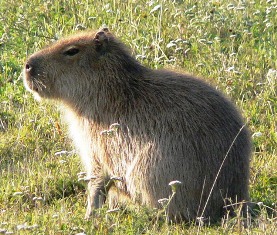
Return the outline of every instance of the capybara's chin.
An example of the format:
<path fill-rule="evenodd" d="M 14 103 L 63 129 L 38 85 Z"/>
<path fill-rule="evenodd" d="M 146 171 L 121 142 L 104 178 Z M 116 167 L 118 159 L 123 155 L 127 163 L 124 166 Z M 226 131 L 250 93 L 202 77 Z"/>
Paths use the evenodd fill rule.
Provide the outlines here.
<path fill-rule="evenodd" d="M 53 99 L 53 91 L 51 91 L 47 90 L 46 86 L 42 84 L 37 80 L 29 79 L 25 76 L 23 79 L 25 88 L 30 92 L 31 92 L 36 100 L 41 101 L 41 99 Z"/>
<path fill-rule="evenodd" d="M 64 114 L 69 127 L 69 133 L 79 153 L 86 172 L 88 201 L 86 217 L 90 217 L 94 209 L 101 207 L 107 201 L 111 206 L 128 201 L 149 206 L 153 208 L 162 208 L 158 201 L 163 198 L 170 197 L 172 193 L 169 182 L 176 180 L 181 182 L 167 209 L 167 214 L 170 219 L 176 221 L 192 221 L 200 217 L 207 221 L 217 221 L 227 210 L 234 211 L 234 205 L 243 205 L 248 199 L 249 160 L 251 151 L 251 143 L 248 131 L 238 110 L 224 95 L 202 80 L 191 75 L 178 73 L 167 70 L 153 70 L 145 67 L 132 57 L 125 45 L 106 29 L 95 32 L 84 32 L 62 39 L 29 57 L 24 68 L 24 83 L 29 90 L 43 98 L 57 99 L 64 107 Z"/>
<path fill-rule="evenodd" d="M 42 92 L 42 88 L 37 83 L 37 81 L 33 81 L 32 78 L 29 77 L 25 75 L 26 76 L 22 75 L 24 76 L 23 79 L 25 88 L 32 93 L 34 97 L 38 100 L 40 100 L 42 95 L 41 96 Z"/>

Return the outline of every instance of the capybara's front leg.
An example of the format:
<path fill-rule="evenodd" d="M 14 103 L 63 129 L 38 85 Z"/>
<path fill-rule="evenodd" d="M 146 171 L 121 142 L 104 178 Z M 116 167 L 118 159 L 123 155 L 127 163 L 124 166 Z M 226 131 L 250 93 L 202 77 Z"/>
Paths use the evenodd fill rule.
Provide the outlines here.
<path fill-rule="evenodd" d="M 87 208 L 86 212 L 85 219 L 88 219 L 93 213 L 93 209 L 97 209 L 102 207 L 102 206 L 105 201 L 106 195 L 105 189 L 105 185 L 104 180 L 99 182 L 95 182 L 92 180 L 90 180 L 88 184 L 87 193 L 88 194 L 87 199 Z"/>

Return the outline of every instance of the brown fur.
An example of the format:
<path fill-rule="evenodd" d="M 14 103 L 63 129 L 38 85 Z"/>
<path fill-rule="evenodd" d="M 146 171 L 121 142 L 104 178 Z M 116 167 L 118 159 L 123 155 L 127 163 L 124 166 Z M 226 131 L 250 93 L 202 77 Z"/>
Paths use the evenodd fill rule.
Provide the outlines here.
<path fill-rule="evenodd" d="M 92 32 L 81 33 L 61 40 L 30 56 L 26 63 L 24 82 L 27 88 L 39 97 L 58 100 L 64 105 L 71 136 L 80 154 L 88 175 L 98 177 L 90 180 L 88 186 L 88 204 L 86 216 L 90 215 L 93 208 L 99 208 L 105 200 L 105 191 L 114 191 L 110 201 L 115 202 L 127 197 L 133 201 L 152 207 L 159 207 L 158 200 L 172 194 L 168 183 L 174 179 L 182 182 L 169 207 L 169 215 L 171 219 L 181 218 L 187 221 L 196 218 L 201 215 L 212 220 L 218 219 L 222 214 L 225 199 L 229 198 L 233 203 L 248 200 L 248 187 L 250 144 L 248 132 L 246 128 L 239 132 L 243 124 L 242 118 L 232 103 L 219 92 L 201 80 L 190 75 L 177 73 L 165 70 L 152 70 L 145 67 L 133 58 L 123 44 L 105 29 L 96 33 Z M 232 144 L 232 147 L 221 170 L 206 208 L 203 213 L 203 208 L 224 157 Z M 120 123 L 120 128 L 114 132 L 114 136 L 108 136 L 100 133 L 114 123 Z M 116 180 L 109 187 L 105 186 L 112 176 L 122 177 L 122 181 Z M 238 133 L 237 139 L 232 143 Z"/>

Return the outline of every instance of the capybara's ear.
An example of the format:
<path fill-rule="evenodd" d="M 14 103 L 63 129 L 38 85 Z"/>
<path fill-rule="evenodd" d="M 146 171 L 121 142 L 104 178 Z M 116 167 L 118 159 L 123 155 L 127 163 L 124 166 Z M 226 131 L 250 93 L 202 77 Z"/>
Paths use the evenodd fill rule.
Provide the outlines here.
<path fill-rule="evenodd" d="M 109 31 L 108 27 L 103 27 L 98 31 L 102 31 L 108 33 Z"/>
<path fill-rule="evenodd" d="M 94 39 L 94 43 L 97 50 L 101 50 L 104 49 L 106 44 L 109 40 L 109 36 L 107 35 L 109 32 L 108 28 L 102 28 L 102 29 L 98 31 L 95 35 Z"/>

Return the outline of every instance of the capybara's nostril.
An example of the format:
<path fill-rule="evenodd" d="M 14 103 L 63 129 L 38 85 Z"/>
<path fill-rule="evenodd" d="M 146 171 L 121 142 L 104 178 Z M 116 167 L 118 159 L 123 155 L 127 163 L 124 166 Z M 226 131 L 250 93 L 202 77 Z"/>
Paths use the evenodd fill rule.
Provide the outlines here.
<path fill-rule="evenodd" d="M 31 71 L 32 67 L 30 64 L 26 63 L 25 68 L 26 71 L 29 72 Z"/>

